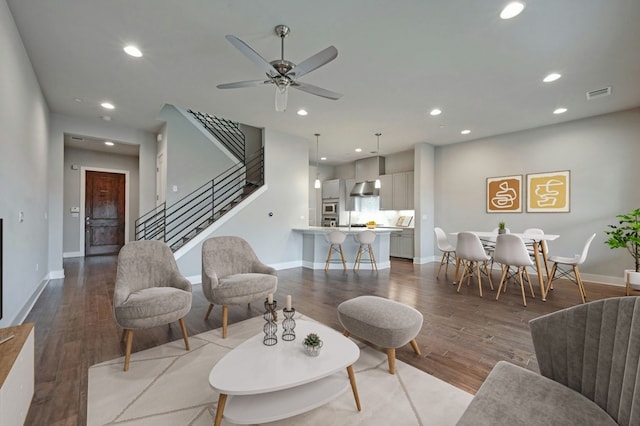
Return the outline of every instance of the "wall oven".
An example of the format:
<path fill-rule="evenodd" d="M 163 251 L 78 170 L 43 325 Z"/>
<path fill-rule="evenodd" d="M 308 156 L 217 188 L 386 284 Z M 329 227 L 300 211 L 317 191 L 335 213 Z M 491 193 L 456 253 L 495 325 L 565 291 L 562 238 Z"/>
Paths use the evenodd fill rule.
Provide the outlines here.
<path fill-rule="evenodd" d="M 337 217 L 325 216 L 322 220 L 322 226 L 327 227 L 334 227 L 338 226 L 337 219 L 338 221 Z"/>

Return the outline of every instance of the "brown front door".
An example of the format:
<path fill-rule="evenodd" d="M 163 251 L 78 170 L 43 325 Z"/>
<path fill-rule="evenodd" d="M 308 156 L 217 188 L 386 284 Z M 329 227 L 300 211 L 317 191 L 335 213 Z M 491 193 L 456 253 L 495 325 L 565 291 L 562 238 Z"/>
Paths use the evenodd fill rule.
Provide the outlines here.
<path fill-rule="evenodd" d="M 85 256 L 117 254 L 124 243 L 125 217 L 125 175 L 118 173 L 87 171 L 86 176 L 85 209 Z"/>

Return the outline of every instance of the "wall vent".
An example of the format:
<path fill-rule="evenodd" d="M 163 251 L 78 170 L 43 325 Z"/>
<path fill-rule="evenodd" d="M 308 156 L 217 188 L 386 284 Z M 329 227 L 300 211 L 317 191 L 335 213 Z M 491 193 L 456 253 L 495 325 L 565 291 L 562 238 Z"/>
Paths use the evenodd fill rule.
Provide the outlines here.
<path fill-rule="evenodd" d="M 83 141 L 85 140 L 81 137 L 73 136 L 71 136 L 71 139 L 77 141 Z"/>
<path fill-rule="evenodd" d="M 611 94 L 611 86 L 587 92 L 586 95 L 587 100 L 591 100 L 593 99 L 602 97 L 607 96 Z"/>

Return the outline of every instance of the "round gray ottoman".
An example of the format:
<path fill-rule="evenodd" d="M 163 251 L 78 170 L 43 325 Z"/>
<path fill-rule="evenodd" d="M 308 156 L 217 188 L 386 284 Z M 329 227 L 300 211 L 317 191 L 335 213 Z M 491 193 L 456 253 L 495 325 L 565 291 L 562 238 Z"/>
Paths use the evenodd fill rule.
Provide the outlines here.
<path fill-rule="evenodd" d="M 386 349 L 388 358 L 389 370 L 391 374 L 395 374 L 395 349 L 410 343 L 416 354 L 421 354 L 415 338 L 422 327 L 423 317 L 421 313 L 415 309 L 399 302 L 376 296 L 360 296 L 341 303 L 338 307 L 338 318 L 345 330 L 344 336 L 353 335 L 378 346 Z"/>

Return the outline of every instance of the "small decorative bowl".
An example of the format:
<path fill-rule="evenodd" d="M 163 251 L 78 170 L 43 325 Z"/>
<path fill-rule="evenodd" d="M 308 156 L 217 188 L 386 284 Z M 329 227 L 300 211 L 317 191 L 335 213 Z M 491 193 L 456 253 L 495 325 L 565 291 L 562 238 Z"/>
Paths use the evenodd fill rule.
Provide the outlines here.
<path fill-rule="evenodd" d="M 303 343 L 306 353 L 310 356 L 314 357 L 318 356 L 323 345 L 323 341 L 320 341 L 319 345 L 314 346 L 308 345 Z"/>
<path fill-rule="evenodd" d="M 376 225 L 371 225 L 367 224 L 366 227 L 369 229 L 375 229 L 376 227 Z"/>

